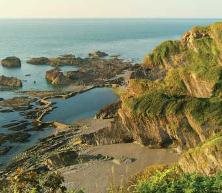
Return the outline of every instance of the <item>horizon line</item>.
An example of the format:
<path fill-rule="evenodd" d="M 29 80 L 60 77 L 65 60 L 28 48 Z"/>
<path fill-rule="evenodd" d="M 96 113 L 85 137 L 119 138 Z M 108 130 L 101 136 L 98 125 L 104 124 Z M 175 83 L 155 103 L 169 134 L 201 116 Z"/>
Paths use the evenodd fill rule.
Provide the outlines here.
<path fill-rule="evenodd" d="M 35 20 L 42 19 L 53 19 L 51 20 L 58 19 L 76 19 L 89 19 L 87 20 L 94 19 L 125 19 L 156 19 L 163 19 L 161 20 L 168 19 L 199 19 L 214 19 L 218 20 L 222 19 L 222 16 L 221 18 L 217 17 L 186 17 L 17 17 L 0 17 L 0 20 L 9 19 L 15 20 L 24 19 L 30 20 L 31 19 L 37 19 Z"/>

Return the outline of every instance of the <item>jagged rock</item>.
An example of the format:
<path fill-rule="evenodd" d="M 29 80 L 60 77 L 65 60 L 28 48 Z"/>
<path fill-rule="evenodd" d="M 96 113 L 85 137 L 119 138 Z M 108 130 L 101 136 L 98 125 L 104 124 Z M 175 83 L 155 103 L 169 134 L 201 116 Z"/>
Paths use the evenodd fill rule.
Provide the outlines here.
<path fill-rule="evenodd" d="M 222 30 L 222 23 L 218 23 L 205 27 L 196 27 L 186 34 L 181 40 L 164 42 L 155 48 L 152 53 L 145 57 L 144 63 L 141 68 L 137 66 L 131 80 L 129 82 L 126 92 L 121 96 L 122 104 L 119 114 L 124 125 L 130 130 L 133 135 L 134 139 L 146 145 L 151 145 L 157 147 L 166 147 L 170 146 L 179 147 L 183 149 L 191 148 L 203 142 L 216 133 L 220 132 L 222 128 L 221 115 L 221 108 L 222 84 L 221 51 L 222 39 L 220 35 Z"/>
<path fill-rule="evenodd" d="M 120 102 L 116 102 L 118 103 L 114 103 L 105 107 L 99 111 L 96 115 L 96 118 L 99 119 L 106 119 L 115 118 L 113 117 L 117 116 L 118 109 L 120 108 L 121 104 Z"/>
<path fill-rule="evenodd" d="M 108 120 L 97 120 L 97 123 L 98 122 L 102 122 L 98 124 L 100 125 L 103 121 L 105 124 L 105 126 L 97 126 L 97 128 L 88 131 L 82 135 L 81 134 L 81 139 L 82 143 L 85 143 L 89 145 L 104 145 L 120 143 L 129 143 L 133 142 L 133 139 L 131 135 L 127 130 L 127 129 L 123 127 L 119 120 L 117 120 L 113 121 L 112 119 L 110 120 L 106 119 Z M 96 120 L 94 120 L 95 121 L 96 123 Z"/>
<path fill-rule="evenodd" d="M 36 101 L 37 100 L 32 98 L 26 97 L 14 97 L 10 99 L 6 99 L 2 101 L 0 101 L 0 106 L 4 107 L 13 108 L 13 110 L 16 110 L 27 109 L 31 108 L 31 103 Z"/>
<path fill-rule="evenodd" d="M 47 70 L 45 78 L 52 84 L 57 85 L 62 85 L 70 83 L 70 80 L 65 76 L 64 76 L 63 72 L 62 72 L 57 69 L 53 69 L 48 71 Z"/>
<path fill-rule="evenodd" d="M 81 70 L 77 70 L 79 71 L 70 71 L 66 72 L 66 77 L 70 78 L 71 79 L 76 81 L 81 80 L 83 80 L 89 78 L 88 76 L 89 76 L 87 73 Z"/>
<path fill-rule="evenodd" d="M 118 112 L 123 124 L 130 130 L 133 135 L 134 139 L 145 145 L 150 145 L 157 147 L 179 146 L 183 149 L 191 148 L 206 140 L 212 135 L 221 131 L 222 127 L 220 123 L 221 111 L 222 102 L 213 102 L 212 104 L 210 99 L 189 99 L 183 98 L 177 99 L 169 98 L 165 95 L 163 95 L 156 93 L 144 95 L 144 98 L 134 102 L 130 108 L 125 103 Z"/>
<path fill-rule="evenodd" d="M 49 168 L 58 168 L 67 166 L 72 165 L 76 162 L 76 160 L 78 157 L 78 153 L 74 151 L 64 151 L 66 152 L 62 152 L 57 154 L 50 157 L 46 160 L 46 164 L 48 167 Z"/>
<path fill-rule="evenodd" d="M 21 67 L 21 60 L 19 58 L 12 56 L 13 57 L 8 57 L 2 60 L 1 63 L 3 67 L 11 68 L 20 67 Z"/>
<path fill-rule="evenodd" d="M 0 77 L 0 87 L 4 87 L 15 88 L 22 87 L 22 81 L 18 79 L 15 77 L 7 77 L 3 75 L 1 76 Z"/>
<path fill-rule="evenodd" d="M 50 58 L 50 64 L 53 65 L 58 65 L 56 66 L 63 65 L 76 65 L 81 63 L 82 61 L 82 59 L 81 58 L 77 58 L 73 55 L 72 54 L 68 54 L 66 55 L 60 56 L 56 58 Z"/>
<path fill-rule="evenodd" d="M 27 63 L 37 65 L 49 64 L 50 62 L 50 60 L 46 57 L 40 57 L 38 58 L 32 58 L 27 61 Z"/>
<path fill-rule="evenodd" d="M 89 57 L 92 58 L 100 58 L 108 56 L 108 54 L 104 52 L 99 51 L 95 51 L 97 52 L 89 53 Z"/>
<path fill-rule="evenodd" d="M 193 173 L 196 172 L 201 173 L 207 175 L 211 175 L 217 173 L 217 172 L 222 170 L 222 136 L 221 134 L 217 136 L 216 136 L 204 143 L 202 145 L 190 150 L 182 155 L 180 159 L 179 160 L 179 165 L 181 169 L 185 172 Z"/>

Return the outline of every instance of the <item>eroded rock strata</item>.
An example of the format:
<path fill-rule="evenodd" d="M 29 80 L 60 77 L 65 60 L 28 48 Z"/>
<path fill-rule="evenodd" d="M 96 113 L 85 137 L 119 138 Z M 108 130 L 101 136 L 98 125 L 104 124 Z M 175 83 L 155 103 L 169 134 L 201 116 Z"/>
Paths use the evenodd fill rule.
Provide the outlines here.
<path fill-rule="evenodd" d="M 221 130 L 221 101 L 220 97 L 221 63 L 220 56 L 221 40 L 218 34 L 220 34 L 222 29 L 222 25 L 219 23 L 208 27 L 197 27 L 186 33 L 180 41 L 168 41 L 155 48 L 151 54 L 146 57 L 143 66 L 144 71 L 140 68 L 137 74 L 144 74 L 141 78 L 135 74 L 130 81 L 127 91 L 122 97 L 122 108 L 118 111 L 123 122 L 132 132 L 135 138 L 145 144 L 164 146 L 174 145 L 183 148 L 195 147 L 199 143 L 204 141 Z M 153 73 L 157 70 L 157 77 L 148 74 Z M 159 75 L 160 70 L 164 72 Z"/>
<path fill-rule="evenodd" d="M 0 77 L 0 88 L 17 88 L 22 87 L 22 81 L 15 77 L 8 77 L 3 75 L 1 76 Z"/>

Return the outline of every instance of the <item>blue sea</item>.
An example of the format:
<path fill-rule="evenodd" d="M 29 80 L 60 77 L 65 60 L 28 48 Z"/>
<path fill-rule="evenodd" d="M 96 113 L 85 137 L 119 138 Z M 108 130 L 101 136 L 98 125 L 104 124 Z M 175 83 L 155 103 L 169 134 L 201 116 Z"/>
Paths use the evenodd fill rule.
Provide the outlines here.
<path fill-rule="evenodd" d="M 15 55 L 24 59 L 35 56 L 55 56 L 63 54 L 72 53 L 78 56 L 85 56 L 93 50 L 101 50 L 113 54 L 119 54 L 124 57 L 139 60 L 154 47 L 162 41 L 169 39 L 176 39 L 180 38 L 182 34 L 193 26 L 198 25 L 205 25 L 219 20 L 212 19 L 54 19 L 34 20 L 29 19 L 25 20 L 0 20 L 0 58 L 12 55 Z"/>

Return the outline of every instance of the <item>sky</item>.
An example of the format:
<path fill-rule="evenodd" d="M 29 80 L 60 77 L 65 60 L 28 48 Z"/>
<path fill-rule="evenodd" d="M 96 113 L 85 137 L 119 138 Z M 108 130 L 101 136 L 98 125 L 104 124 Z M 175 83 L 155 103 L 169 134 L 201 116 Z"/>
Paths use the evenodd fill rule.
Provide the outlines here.
<path fill-rule="evenodd" d="M 222 18 L 222 0 L 0 0 L 0 18 Z"/>

